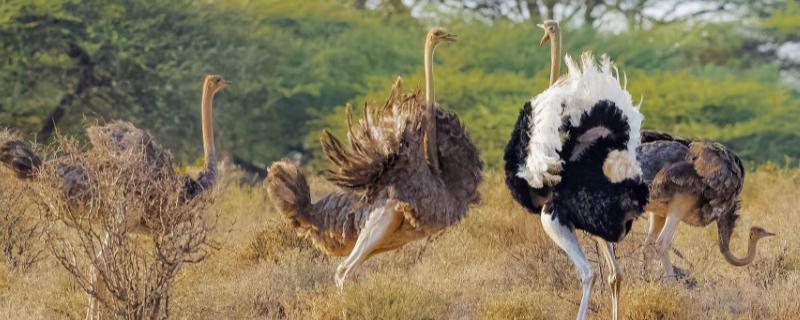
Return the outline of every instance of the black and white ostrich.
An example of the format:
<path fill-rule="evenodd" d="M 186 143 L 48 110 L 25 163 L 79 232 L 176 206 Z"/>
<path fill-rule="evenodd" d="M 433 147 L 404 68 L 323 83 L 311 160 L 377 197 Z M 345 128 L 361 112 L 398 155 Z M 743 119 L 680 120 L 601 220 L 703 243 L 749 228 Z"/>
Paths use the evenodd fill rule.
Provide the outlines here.
<path fill-rule="evenodd" d="M 560 35 L 558 22 L 549 20 L 540 25 L 546 31 L 540 45 L 549 39 L 552 46 L 551 86 L 524 105 L 505 151 L 505 165 L 506 181 L 516 201 L 535 214 L 540 214 L 544 230 L 568 255 L 580 272 L 583 292 L 577 318 L 585 320 L 594 278 L 592 267 L 579 245 L 574 229 L 585 230 L 600 242 L 604 257 L 612 272 L 608 280 L 612 288 L 612 317 L 617 320 L 621 279 L 620 269 L 616 263 L 613 243 L 622 240 L 630 230 L 633 220 L 640 215 L 648 200 L 648 188 L 641 180 L 641 169 L 634 155 L 639 143 L 640 125 L 643 118 L 619 78 L 613 63 L 605 56 L 598 66 L 590 53 L 582 54 L 580 66 L 568 56 L 565 57 L 568 74 L 558 80 Z"/>

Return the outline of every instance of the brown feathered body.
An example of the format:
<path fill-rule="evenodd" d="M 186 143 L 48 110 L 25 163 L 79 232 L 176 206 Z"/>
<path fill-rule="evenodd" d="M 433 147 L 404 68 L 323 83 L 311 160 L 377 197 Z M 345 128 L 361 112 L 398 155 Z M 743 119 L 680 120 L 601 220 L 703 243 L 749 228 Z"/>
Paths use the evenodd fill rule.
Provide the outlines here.
<path fill-rule="evenodd" d="M 115 180 L 120 190 L 129 193 L 143 209 L 132 217 L 126 218 L 128 224 L 132 227 L 148 226 L 163 222 L 160 212 L 165 208 L 196 195 L 199 183 L 189 178 L 178 175 L 172 167 L 173 159 L 169 151 L 160 146 L 149 134 L 126 121 L 114 121 L 101 126 L 89 126 L 86 132 L 92 148 L 84 149 L 74 139 L 60 138 L 50 159 L 41 160 L 31 147 L 18 139 L 11 139 L 0 144 L 0 160 L 14 171 L 17 177 L 36 180 L 40 192 L 50 193 L 46 190 L 61 190 L 57 193 L 62 200 L 53 199 L 55 203 L 60 202 L 77 214 L 83 211 L 82 207 L 91 201 L 100 186 L 95 185 L 99 175 L 111 174 L 117 176 Z M 209 187 L 213 179 L 203 179 L 204 173 L 198 181 L 205 181 L 200 189 Z"/>
<path fill-rule="evenodd" d="M 745 171 L 740 158 L 731 150 L 719 143 L 688 140 L 659 132 L 643 131 L 641 145 L 637 150 L 637 156 L 642 166 L 643 176 L 650 186 L 650 201 L 646 210 L 662 216 L 666 216 L 667 204 L 676 193 L 688 194 L 697 198 L 697 204 L 692 208 L 692 212 L 683 218 L 683 222 L 696 226 L 704 226 L 717 221 L 719 246 L 721 251 L 728 261 L 736 265 L 743 265 L 730 254 L 730 240 L 738 219 L 740 204 L 739 195 L 743 187 Z M 747 253 L 752 260 L 755 244 L 751 237 L 751 246 Z"/>
<path fill-rule="evenodd" d="M 681 138 L 673 137 L 664 133 L 644 132 L 642 143 L 638 150 L 638 159 L 642 165 L 644 179 L 650 186 L 650 203 L 647 211 L 667 211 L 663 206 L 677 193 L 686 193 L 696 196 L 699 200 L 692 214 L 683 221 L 689 224 L 697 226 L 705 226 L 725 215 L 736 215 L 739 204 L 738 196 L 742 189 L 744 180 L 744 169 L 741 161 L 735 153 L 721 144 L 713 142 L 693 141 Z"/>
<path fill-rule="evenodd" d="M 477 150 L 455 114 L 436 109 L 437 146 L 440 162 L 440 172 L 433 171 L 425 158 L 423 144 L 424 136 L 423 103 L 418 93 L 404 93 L 399 80 L 383 107 L 373 108 L 365 106 L 363 118 L 355 123 L 348 111 L 348 145 L 345 145 L 329 132 L 325 132 L 321 140 L 324 152 L 334 166 L 327 173 L 327 179 L 342 188 L 311 205 L 306 182 L 301 173 L 288 161 L 278 162 L 269 168 L 268 187 L 274 203 L 299 229 L 307 231 L 317 245 L 329 255 L 348 255 L 370 214 L 382 208 L 403 212 L 402 237 L 390 241 L 378 251 L 394 249 L 408 242 L 437 232 L 460 221 L 465 215 L 469 205 L 479 200 L 478 187 L 481 180 L 482 163 Z"/>

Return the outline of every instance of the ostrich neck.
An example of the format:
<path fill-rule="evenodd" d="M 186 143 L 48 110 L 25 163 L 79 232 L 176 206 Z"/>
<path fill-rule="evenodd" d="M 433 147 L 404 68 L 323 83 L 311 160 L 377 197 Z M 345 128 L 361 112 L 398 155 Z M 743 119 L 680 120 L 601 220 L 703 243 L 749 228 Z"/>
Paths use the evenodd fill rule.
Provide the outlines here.
<path fill-rule="evenodd" d="M 434 45 L 430 39 L 427 39 L 425 46 L 424 57 L 424 61 L 426 89 L 426 102 L 429 106 L 433 106 L 435 102 L 434 94 L 433 79 L 433 59 Z"/>
<path fill-rule="evenodd" d="M 214 93 L 209 90 L 209 86 L 205 85 L 203 91 L 201 105 L 201 116 L 202 130 L 204 154 L 204 166 L 206 170 L 212 170 L 216 169 L 216 153 L 214 139 L 213 116 L 213 110 L 212 106 L 214 95 Z"/>
<path fill-rule="evenodd" d="M 555 35 L 550 37 L 551 43 L 551 60 L 550 83 L 550 87 L 554 84 L 558 78 L 560 70 L 561 43 L 561 35 L 559 31 Z"/>
<path fill-rule="evenodd" d="M 747 253 L 745 257 L 741 258 L 734 256 L 730 249 L 727 245 L 723 248 L 722 252 L 726 260 L 731 264 L 735 266 L 743 266 L 751 263 L 754 259 L 756 254 L 757 248 L 757 243 L 760 239 L 750 239 L 748 245 Z"/>
<path fill-rule="evenodd" d="M 430 37 L 426 39 L 424 54 L 424 61 L 426 88 L 426 103 L 425 116 L 427 127 L 427 141 L 425 147 L 427 157 L 431 166 L 436 173 L 439 169 L 437 143 L 434 108 L 435 104 L 433 77 L 433 54 L 435 47 L 431 38 Z"/>

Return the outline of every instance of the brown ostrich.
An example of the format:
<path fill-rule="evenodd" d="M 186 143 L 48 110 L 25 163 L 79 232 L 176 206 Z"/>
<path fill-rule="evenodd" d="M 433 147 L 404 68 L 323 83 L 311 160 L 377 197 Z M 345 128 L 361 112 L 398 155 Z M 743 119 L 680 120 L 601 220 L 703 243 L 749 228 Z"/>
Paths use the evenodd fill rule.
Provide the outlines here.
<path fill-rule="evenodd" d="M 170 153 L 157 144 L 148 133 L 124 121 L 115 121 L 102 126 L 91 126 L 87 128 L 87 135 L 92 147 L 86 154 L 100 156 L 109 160 L 109 165 L 113 166 L 114 162 L 119 161 L 119 163 L 130 162 L 131 155 L 137 154 L 143 156 L 148 172 L 153 176 L 178 176 L 172 167 L 173 162 Z M 77 195 L 83 194 L 89 183 L 81 164 L 58 157 L 46 162 L 24 141 L 12 137 L 6 141 L 0 142 L 0 162 L 14 173 L 20 179 L 33 180 L 44 166 L 51 166 L 63 179 L 62 184 L 66 195 L 74 202 L 79 202 Z M 214 140 L 213 115 L 213 99 L 216 93 L 228 84 L 221 75 L 207 75 L 204 80 L 201 107 L 201 116 L 204 157 L 203 171 L 196 180 L 188 176 L 184 176 L 183 191 L 184 199 L 190 199 L 213 185 L 217 174 L 217 158 Z M 136 220 L 129 222 L 136 225 Z"/>
<path fill-rule="evenodd" d="M 434 48 L 440 43 L 454 41 L 454 36 L 439 28 L 432 28 L 427 35 L 425 48 L 427 101 L 423 102 L 417 93 L 403 93 L 401 78 L 396 82 L 383 108 L 372 109 L 366 106 L 363 119 L 354 125 L 348 108 L 348 148 L 326 130 L 321 140 L 324 152 L 335 167 L 328 171 L 327 178 L 341 188 L 312 204 L 306 179 L 291 162 L 284 160 L 269 166 L 267 182 L 268 192 L 276 207 L 300 233 L 307 235 L 327 255 L 348 256 L 337 268 L 335 282 L 341 290 L 348 275 L 370 257 L 378 253 L 399 248 L 408 243 L 436 233 L 462 219 L 469 205 L 478 201 L 478 186 L 481 180 L 482 163 L 478 152 L 456 115 L 434 108 L 432 62 Z M 430 150 L 433 155 L 426 158 L 426 150 Z M 435 141 L 426 145 L 425 141 Z"/>
<path fill-rule="evenodd" d="M 171 154 L 154 141 L 149 134 L 128 122 L 114 121 L 102 126 L 91 126 L 87 128 L 87 135 L 92 146 L 89 150 L 81 151 L 69 140 L 61 140 L 59 156 L 45 161 L 26 143 L 11 136 L 0 145 L 0 161 L 13 172 L 16 177 L 35 182 L 41 198 L 52 199 L 47 203 L 53 212 L 69 215 L 85 213 L 88 207 L 103 201 L 91 198 L 98 187 L 92 177 L 105 172 L 119 175 L 119 186 L 135 196 L 136 202 L 142 205 L 143 210 L 132 210 L 123 217 L 90 217 L 92 223 L 100 223 L 101 218 L 109 218 L 125 225 L 121 229 L 144 234 L 167 227 L 177 217 L 161 217 L 161 213 L 175 201 L 186 202 L 196 197 L 213 186 L 217 173 L 217 161 L 213 133 L 213 99 L 215 94 L 228 84 L 220 75 L 209 75 L 204 78 L 201 112 L 204 153 L 204 169 L 197 179 L 178 175 L 173 168 L 173 160 Z M 105 262 L 96 262 L 94 274 L 94 295 L 90 295 L 90 302 L 87 318 L 101 317 L 97 299 L 110 301 L 111 297 L 101 274 Z M 96 257 L 96 261 L 105 261 L 104 252 L 110 250 L 109 233 L 105 234 Z M 82 219 L 55 216 L 69 224 Z M 59 190 L 56 197 L 50 197 L 48 190 Z M 63 198 L 66 208 L 58 209 Z"/>
<path fill-rule="evenodd" d="M 751 227 L 747 253 L 743 258 L 734 256 L 730 249 L 730 240 L 739 214 L 740 204 L 739 195 L 743 186 L 745 172 L 740 159 L 733 151 L 719 143 L 696 141 L 675 137 L 669 134 L 651 131 L 642 131 L 642 144 L 637 148 L 637 156 L 643 171 L 643 177 L 650 187 L 649 203 L 645 209 L 650 215 L 647 243 L 656 246 L 656 251 L 661 260 L 667 276 L 674 277 L 675 272 L 669 258 L 669 253 L 674 235 L 680 222 L 695 226 L 706 226 L 715 221 L 717 222 L 720 250 L 727 262 L 735 266 L 745 266 L 755 259 L 757 242 L 761 239 L 775 234 L 758 227 Z"/>

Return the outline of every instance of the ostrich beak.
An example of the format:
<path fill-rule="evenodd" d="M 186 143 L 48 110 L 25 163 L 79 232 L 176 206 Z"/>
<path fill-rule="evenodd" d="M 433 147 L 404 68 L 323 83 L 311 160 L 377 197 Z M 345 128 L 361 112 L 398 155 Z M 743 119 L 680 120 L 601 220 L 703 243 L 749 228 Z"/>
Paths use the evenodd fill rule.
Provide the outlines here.
<path fill-rule="evenodd" d="M 542 47 L 543 47 L 546 42 L 550 39 L 550 34 L 546 32 L 545 32 L 541 39 L 539 44 L 541 48 Z"/>
<path fill-rule="evenodd" d="M 446 42 L 456 42 L 457 38 L 457 35 L 448 33 L 448 34 L 442 37 L 442 40 Z"/>
<path fill-rule="evenodd" d="M 777 234 L 767 231 L 765 231 L 764 236 L 765 237 L 769 237 L 774 236 Z"/>

